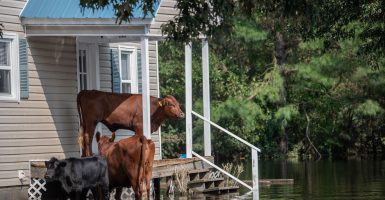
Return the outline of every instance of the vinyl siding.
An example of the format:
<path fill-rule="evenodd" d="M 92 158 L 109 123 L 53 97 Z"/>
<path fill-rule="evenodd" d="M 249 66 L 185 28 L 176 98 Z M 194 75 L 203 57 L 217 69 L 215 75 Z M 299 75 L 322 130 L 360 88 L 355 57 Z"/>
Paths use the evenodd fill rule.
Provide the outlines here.
<path fill-rule="evenodd" d="M 48 159 L 53 156 L 61 158 L 68 157 L 79 156 L 79 147 L 77 143 L 78 121 L 76 106 L 77 83 L 76 52 L 76 40 L 72 37 L 29 37 L 28 42 L 29 98 L 18 102 L 6 102 L 0 101 L 0 187 L 4 186 L 21 185 L 17 177 L 17 170 L 24 170 L 28 177 L 29 171 L 28 161 L 35 159 Z"/>
<path fill-rule="evenodd" d="M 178 10 L 174 8 L 175 4 L 176 4 L 176 0 L 162 0 L 161 4 L 155 17 L 155 23 L 153 23 L 150 27 L 150 33 L 153 34 L 161 34 L 161 28 L 160 30 L 161 25 L 169 21 L 174 19 L 175 15 L 176 15 L 180 12 Z"/>
<path fill-rule="evenodd" d="M 52 156 L 56 156 L 61 158 L 79 155 L 76 145 L 76 136 L 75 132 L 77 115 L 73 108 L 75 104 L 68 100 L 77 92 L 71 83 L 76 77 L 76 67 L 69 66 L 74 63 L 76 65 L 76 61 L 60 63 L 61 61 L 68 60 L 71 56 L 63 53 L 75 54 L 74 44 L 74 40 L 70 39 L 62 39 L 59 41 L 53 38 L 43 38 L 39 40 L 28 39 L 28 42 L 31 48 L 28 51 L 28 62 L 30 86 L 30 98 L 19 103 L 15 102 L 8 102 L 0 101 L 0 187 L 16 185 L 20 185 L 20 181 L 17 177 L 17 170 L 23 170 L 29 175 L 29 165 L 28 161 L 32 159 L 48 159 Z M 20 25 L 19 14 L 24 6 L 25 1 L 8 0 L 0 0 L 0 23 L 4 25 L 3 32 L 17 32 L 20 38 L 24 37 L 23 27 Z M 62 72 L 67 73 L 68 80 L 62 79 L 54 84 L 50 85 L 51 80 L 53 82 L 64 76 L 57 76 Z M 54 86 L 59 83 L 64 83 L 64 85 Z"/>
<path fill-rule="evenodd" d="M 4 28 L 3 30 L 5 31 L 12 32 L 16 32 L 20 34 L 20 35 L 24 33 L 23 28 L 20 23 L 19 16 L 19 14 L 23 8 L 25 3 L 25 1 L 7 0 L 1 0 L 0 3 L 0 24 L 3 24 Z"/>

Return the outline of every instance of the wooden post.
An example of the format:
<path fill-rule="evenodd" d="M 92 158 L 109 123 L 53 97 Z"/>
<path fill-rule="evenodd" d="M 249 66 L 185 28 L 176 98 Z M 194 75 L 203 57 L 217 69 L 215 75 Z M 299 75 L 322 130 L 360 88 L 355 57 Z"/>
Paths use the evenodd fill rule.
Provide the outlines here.
<path fill-rule="evenodd" d="M 210 95 L 209 74 L 209 54 L 208 39 L 206 38 L 202 40 L 202 63 L 203 85 L 203 99 L 204 117 L 208 120 L 210 120 Z M 207 156 L 211 156 L 211 127 L 209 123 L 205 121 L 204 124 L 204 155 Z"/>
<path fill-rule="evenodd" d="M 259 185 L 258 168 L 258 153 L 256 149 L 252 148 L 252 172 L 253 190 L 253 199 L 259 199 Z"/>
<path fill-rule="evenodd" d="M 149 72 L 149 62 L 148 41 L 148 37 L 142 37 L 141 40 L 141 58 L 142 78 L 142 100 L 143 120 L 143 132 L 147 139 L 151 139 L 151 135 L 150 106 L 150 93 Z"/>
<path fill-rule="evenodd" d="M 154 178 L 153 181 L 154 193 L 155 193 L 154 195 L 155 199 L 160 199 L 160 178 Z"/>
<path fill-rule="evenodd" d="M 192 104 L 192 44 L 191 42 L 185 45 L 185 92 L 186 120 L 186 157 L 191 159 L 192 155 Z"/>

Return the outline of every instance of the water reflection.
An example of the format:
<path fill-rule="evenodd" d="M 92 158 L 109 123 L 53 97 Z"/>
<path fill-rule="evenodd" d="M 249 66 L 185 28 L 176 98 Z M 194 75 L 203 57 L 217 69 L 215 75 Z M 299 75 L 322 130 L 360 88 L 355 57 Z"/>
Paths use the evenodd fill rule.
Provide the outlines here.
<path fill-rule="evenodd" d="M 274 178 L 279 179 L 283 178 L 294 179 L 294 184 L 262 186 L 260 186 L 259 200 L 272 199 L 278 200 L 282 199 L 299 199 L 324 200 L 335 199 L 342 200 L 359 199 L 366 200 L 385 199 L 385 161 L 363 160 L 365 161 L 330 161 L 308 162 L 274 161 L 259 161 L 259 175 L 260 179 L 270 179 Z M 175 196 L 171 198 L 162 195 L 162 199 L 231 199 L 253 199 L 253 193 L 247 193 L 247 190 L 241 190 L 239 194 L 216 196 L 195 195 L 190 197 L 181 197 Z M 251 180 L 251 169 L 246 168 L 243 180 Z M 244 167 L 252 165 L 245 164 Z"/>
<path fill-rule="evenodd" d="M 260 162 L 260 179 L 275 178 L 285 178 L 294 179 L 294 184 L 288 185 L 273 185 L 266 187 L 261 186 L 260 191 L 260 199 L 363 199 L 367 200 L 378 199 L 385 199 L 385 161 L 375 161 L 371 160 L 361 161 L 353 160 L 355 161 L 328 161 L 310 162 L 270 161 Z M 249 171 L 246 176 L 251 176 Z M 250 195 L 248 199 L 253 199 Z"/>

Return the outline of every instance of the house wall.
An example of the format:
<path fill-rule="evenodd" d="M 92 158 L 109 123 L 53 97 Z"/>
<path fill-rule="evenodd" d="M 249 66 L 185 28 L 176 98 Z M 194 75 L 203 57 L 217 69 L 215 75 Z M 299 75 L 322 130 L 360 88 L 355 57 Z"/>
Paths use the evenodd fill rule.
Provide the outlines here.
<path fill-rule="evenodd" d="M 78 121 L 76 106 L 77 80 L 76 67 L 76 42 L 75 38 L 67 37 L 30 37 L 28 43 L 29 99 L 20 99 L 20 102 L 6 102 L 0 101 L 0 186 L 20 185 L 17 170 L 23 170 L 29 177 L 29 160 L 38 159 L 48 159 L 53 156 L 61 158 L 75 156 L 79 156 L 79 148 L 77 143 Z M 5 31 L 9 30 L 5 23 Z"/>
<path fill-rule="evenodd" d="M 28 38 L 29 98 L 20 100 L 20 102 L 8 102 L 0 101 L 0 187 L 5 186 L 20 185 L 17 170 L 23 170 L 29 177 L 29 165 L 28 161 L 32 159 L 49 159 L 52 155 L 61 158 L 79 155 L 79 149 L 77 143 L 77 135 L 78 123 L 75 98 L 77 93 L 76 74 L 76 61 L 75 38 L 53 37 L 47 37 L 41 38 Z M 23 29 L 20 23 L 18 15 L 26 2 L 22 1 L 10 0 L 4 0 L 0 2 L 0 21 L 4 26 L 3 32 L 17 32 L 20 38 L 24 37 Z M 24 184 L 28 184 L 27 180 Z"/>
<path fill-rule="evenodd" d="M 8 102 L 0 101 L 0 187 L 20 185 L 18 177 L 18 170 L 23 170 L 29 177 L 29 160 L 38 159 L 48 159 L 53 156 L 60 158 L 79 156 L 78 135 L 78 116 L 76 107 L 77 81 L 76 37 L 28 37 L 29 99 L 20 99 L 20 102 Z M 26 0 L 0 0 L 0 21 L 4 26 L 3 31 L 8 32 L 18 33 L 20 39 L 26 37 L 18 16 L 25 4 Z M 116 48 L 118 44 L 99 44 L 100 66 L 100 89 L 104 91 L 111 91 L 111 67 L 110 48 Z M 156 42 L 149 42 L 150 56 L 150 87 L 151 95 L 158 96 L 157 74 Z M 156 22 L 151 28 L 151 33 L 156 32 L 160 33 L 159 29 L 161 22 L 167 21 L 174 11 L 171 5 L 175 1 L 163 1 L 159 10 Z M 159 134 L 154 132 L 152 138 L 156 144 L 156 159 L 161 159 L 160 151 Z M 140 48 L 140 42 L 128 44 Z M 29 184 L 28 180 L 22 184 Z"/>

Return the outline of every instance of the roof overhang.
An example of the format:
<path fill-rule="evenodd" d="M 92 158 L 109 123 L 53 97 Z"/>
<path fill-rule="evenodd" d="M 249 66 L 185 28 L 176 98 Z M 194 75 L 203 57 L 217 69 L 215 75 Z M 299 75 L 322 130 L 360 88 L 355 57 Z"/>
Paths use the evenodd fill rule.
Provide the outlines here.
<path fill-rule="evenodd" d="M 20 14 L 20 19 L 27 36 L 140 36 L 148 36 L 150 25 L 154 23 L 156 14 L 158 10 L 160 2 L 159 0 L 154 5 L 155 15 L 148 15 L 143 17 L 143 13 L 139 6 L 135 8 L 133 18 L 128 22 L 117 23 L 115 13 L 111 5 L 105 8 L 106 9 L 98 10 L 84 9 L 84 11 L 81 10 L 78 0 L 68 0 L 64 1 L 60 0 L 29 0 Z"/>
<path fill-rule="evenodd" d="M 117 25 L 116 19 L 110 18 L 29 18 L 21 17 L 21 24 L 24 25 L 78 25 Z M 125 26 L 149 25 L 154 22 L 154 18 L 135 18 L 130 20 L 130 23 L 123 23 L 120 25 Z"/>
<path fill-rule="evenodd" d="M 25 32 L 27 36 L 118 36 L 139 35 L 143 35 L 143 36 L 147 34 L 147 30 L 146 26 L 136 26 L 132 25 L 128 26 L 110 25 L 24 25 Z"/>

